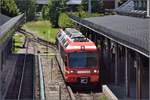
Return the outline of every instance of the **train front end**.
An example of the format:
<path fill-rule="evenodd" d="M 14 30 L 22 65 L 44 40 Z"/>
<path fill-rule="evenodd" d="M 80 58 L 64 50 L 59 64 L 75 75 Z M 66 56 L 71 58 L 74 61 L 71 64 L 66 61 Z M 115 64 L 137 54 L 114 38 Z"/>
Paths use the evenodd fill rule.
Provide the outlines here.
<path fill-rule="evenodd" d="M 65 67 L 65 71 L 64 73 L 65 79 L 67 83 L 71 83 L 88 84 L 97 84 L 99 81 L 99 61 L 97 49 L 95 45 L 94 44 L 89 46 L 90 45 L 86 46 L 87 43 L 79 43 L 79 44 L 75 46 L 75 44 L 73 47 L 73 45 L 67 48 L 67 66 Z M 82 45 L 83 44 L 85 45 Z"/>

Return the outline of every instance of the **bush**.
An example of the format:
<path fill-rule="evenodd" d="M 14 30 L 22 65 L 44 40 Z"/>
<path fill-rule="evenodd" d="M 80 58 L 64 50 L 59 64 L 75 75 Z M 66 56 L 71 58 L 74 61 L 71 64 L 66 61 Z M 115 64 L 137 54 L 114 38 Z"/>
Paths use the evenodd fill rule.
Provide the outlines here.
<path fill-rule="evenodd" d="M 35 18 L 36 8 L 36 0 L 15 0 L 19 9 L 20 12 L 22 13 L 26 13 L 27 22 L 28 21 L 30 21 L 34 19 Z"/>
<path fill-rule="evenodd" d="M 52 27 L 53 27 L 57 28 L 58 26 L 58 21 L 60 13 L 60 9 L 59 8 L 60 2 L 58 1 L 51 1 L 53 2 L 49 3 L 49 11 L 50 21 L 52 25 Z"/>
<path fill-rule="evenodd" d="M 17 6 L 14 0 L 1 0 L 0 4 L 1 2 L 1 6 L 0 10 L 1 8 L 1 13 L 11 17 L 13 17 L 17 15 L 18 15 L 19 11 L 18 12 Z"/>
<path fill-rule="evenodd" d="M 83 11 L 81 11 L 79 12 L 69 13 L 69 14 L 82 18 L 95 17 L 100 16 L 104 16 L 104 14 L 100 13 L 91 13 L 91 14 L 87 12 Z"/>
<path fill-rule="evenodd" d="M 63 27 L 64 28 L 69 27 L 73 27 L 74 26 L 74 22 L 70 20 L 70 19 L 66 13 L 61 13 L 59 17 L 59 27 Z"/>
<path fill-rule="evenodd" d="M 49 18 L 49 8 L 46 4 L 44 7 L 43 5 L 42 12 L 42 18 L 46 20 L 50 19 Z"/>

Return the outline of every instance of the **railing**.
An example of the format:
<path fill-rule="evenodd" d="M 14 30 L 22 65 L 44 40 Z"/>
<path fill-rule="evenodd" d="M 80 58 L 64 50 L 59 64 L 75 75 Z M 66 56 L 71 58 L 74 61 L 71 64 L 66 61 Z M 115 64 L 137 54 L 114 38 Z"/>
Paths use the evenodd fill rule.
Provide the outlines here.
<path fill-rule="evenodd" d="M 0 43 L 4 42 L 9 36 L 13 36 L 12 35 L 19 26 L 19 25 L 23 23 L 24 19 L 24 14 L 23 14 L 21 15 L 20 15 L 11 19 L 4 24 L 0 27 Z"/>
<path fill-rule="evenodd" d="M 38 55 L 39 68 L 40 76 L 40 100 L 45 100 L 45 87 L 44 82 L 43 71 L 41 61 L 40 55 Z"/>

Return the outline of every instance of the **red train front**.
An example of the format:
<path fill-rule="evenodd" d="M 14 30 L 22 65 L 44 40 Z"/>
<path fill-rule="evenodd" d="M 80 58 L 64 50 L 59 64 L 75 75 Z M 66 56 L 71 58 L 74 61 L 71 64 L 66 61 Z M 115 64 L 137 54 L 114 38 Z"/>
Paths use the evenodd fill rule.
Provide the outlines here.
<path fill-rule="evenodd" d="M 98 83 L 99 79 L 99 61 L 97 49 L 94 43 L 90 40 L 83 36 L 82 33 L 81 33 L 75 29 L 69 28 L 64 29 L 66 30 L 60 30 L 60 31 L 57 36 L 57 45 L 64 63 L 65 67 L 63 68 L 64 72 L 64 76 L 67 83 L 80 83 L 84 84 L 93 83 Z"/>

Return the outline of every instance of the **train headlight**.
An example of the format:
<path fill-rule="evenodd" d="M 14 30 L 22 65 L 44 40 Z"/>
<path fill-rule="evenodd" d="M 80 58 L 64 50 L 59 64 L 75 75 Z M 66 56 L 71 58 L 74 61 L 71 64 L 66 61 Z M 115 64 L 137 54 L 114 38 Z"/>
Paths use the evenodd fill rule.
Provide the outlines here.
<path fill-rule="evenodd" d="M 76 72 L 73 70 L 68 70 L 70 71 L 66 70 L 65 73 L 68 74 L 72 74 Z"/>
<path fill-rule="evenodd" d="M 93 70 L 93 73 L 99 73 L 99 70 Z"/>
<path fill-rule="evenodd" d="M 72 71 L 71 69 L 70 73 L 74 73 L 73 69 Z"/>
<path fill-rule="evenodd" d="M 95 73 L 97 73 L 97 70 L 92 71 Z"/>
<path fill-rule="evenodd" d="M 70 74 L 70 72 L 66 70 L 65 69 L 65 74 Z"/>

